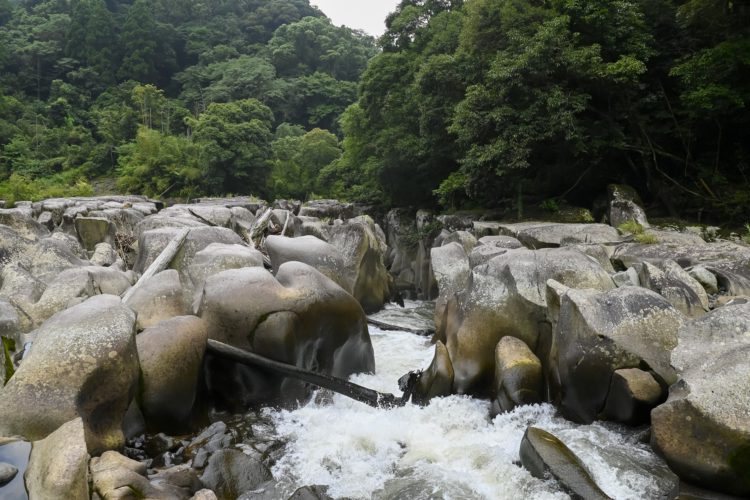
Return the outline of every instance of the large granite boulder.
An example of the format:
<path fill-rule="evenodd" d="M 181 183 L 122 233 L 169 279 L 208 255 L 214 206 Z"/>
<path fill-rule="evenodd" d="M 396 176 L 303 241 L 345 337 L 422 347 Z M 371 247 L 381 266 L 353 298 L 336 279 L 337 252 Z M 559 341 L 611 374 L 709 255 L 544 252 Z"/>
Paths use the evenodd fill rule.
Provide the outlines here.
<path fill-rule="evenodd" d="M 91 453 L 123 446 L 122 419 L 136 392 L 139 371 L 135 337 L 135 314 L 115 296 L 99 295 L 55 315 L 47 321 L 36 331 L 32 348 L 15 374 L 0 392 L 0 435 L 20 435 L 33 440 L 43 439 L 64 423 L 81 416 L 86 430 L 86 442 Z"/>
<path fill-rule="evenodd" d="M 230 229 L 219 227 L 202 226 L 191 228 L 181 248 L 172 260 L 169 267 L 179 272 L 183 286 L 192 288 L 189 270 L 195 259 L 197 253 L 216 243 L 232 245 L 244 245 L 243 240 Z M 143 232 L 140 236 L 138 244 L 138 256 L 133 269 L 137 273 L 143 273 L 148 267 L 153 262 L 176 235 L 180 232 L 182 228 L 170 227 L 155 229 Z"/>
<path fill-rule="evenodd" d="M 672 354 L 672 364 L 679 374 L 679 381 L 671 387 L 667 402 L 651 411 L 652 446 L 663 455 L 671 467 L 683 480 L 709 488 L 741 496 L 750 496 L 750 419 L 747 412 L 750 407 L 750 303 L 738 301 L 686 323 L 679 331 L 679 342 Z"/>
<path fill-rule="evenodd" d="M 616 227 L 628 222 L 634 222 L 646 228 L 650 226 L 643 208 L 643 203 L 638 194 L 631 186 L 611 184 L 608 188 L 608 219 L 611 226 Z"/>
<path fill-rule="evenodd" d="M 327 219 L 331 220 L 338 219 L 344 220 L 352 218 L 357 215 L 355 205 L 348 203 L 343 203 L 336 200 L 312 200 L 303 204 L 299 212 L 300 216 L 316 217 L 320 219 Z"/>
<path fill-rule="evenodd" d="M 498 412 L 510 411 L 520 405 L 542 403 L 543 379 L 542 364 L 538 357 L 533 353 L 525 343 L 515 337 L 505 336 L 498 342 L 495 352 L 496 366 L 495 371 L 493 409 Z"/>
<path fill-rule="evenodd" d="M 385 235 L 380 227 L 368 216 L 361 216 L 338 225 L 334 225 L 330 232 L 329 243 L 340 251 L 343 258 L 348 281 L 351 285 L 351 291 L 367 313 L 375 312 L 381 309 L 390 299 L 391 294 L 392 280 L 385 265 L 385 260 L 387 248 Z"/>
<path fill-rule="evenodd" d="M 416 274 L 414 268 L 417 256 L 418 236 L 414 213 L 403 209 L 393 209 L 386 215 L 386 241 L 388 245 L 388 251 L 386 257 L 386 265 L 390 274 L 394 277 L 394 284 L 397 290 L 410 293 L 416 295 Z"/>
<path fill-rule="evenodd" d="M 611 260 L 624 268 L 633 267 L 638 263 L 646 261 L 656 265 L 666 260 L 673 260 L 683 268 L 687 268 L 700 265 L 715 275 L 719 290 L 723 293 L 734 296 L 750 295 L 750 247 L 736 243 L 721 241 L 708 243 L 698 236 L 691 233 L 662 232 L 658 232 L 658 243 L 647 245 L 635 243 L 626 243 L 619 245 L 615 250 Z"/>
<path fill-rule="evenodd" d="M 94 251 L 97 244 L 104 242 L 114 245 L 115 241 L 116 228 L 107 218 L 101 217 L 77 217 L 74 222 L 76 231 L 79 239 L 84 248 L 89 251 Z"/>
<path fill-rule="evenodd" d="M 564 244 L 606 244 L 621 241 L 621 236 L 616 229 L 608 225 L 600 224 L 553 223 L 545 222 L 525 222 L 513 224 L 503 224 L 499 226 L 500 234 L 517 238 L 524 246 L 533 249 L 560 247 Z"/>
<path fill-rule="evenodd" d="M 353 292 L 352 285 L 345 267 L 344 258 L 340 250 L 329 243 L 314 236 L 304 236 L 296 238 L 291 238 L 275 235 L 269 235 L 266 240 L 266 248 L 275 274 L 284 263 L 295 261 L 304 263 L 313 267 L 349 292 Z"/>
<path fill-rule="evenodd" d="M 49 229 L 34 219 L 31 211 L 23 208 L 13 208 L 11 209 L 0 209 L 0 224 L 11 228 L 23 237 L 29 240 L 36 240 L 48 236 L 50 232 Z"/>
<path fill-rule="evenodd" d="M 443 321 L 446 343 L 455 372 L 454 391 L 461 393 L 472 391 L 490 391 L 495 372 L 495 347 L 503 336 L 512 336 L 521 340 L 543 360 L 549 347 L 549 327 L 547 323 L 547 301 L 544 283 L 551 278 L 574 288 L 587 288 L 604 291 L 615 287 L 608 273 L 594 260 L 576 250 L 561 248 L 536 250 L 520 249 L 510 250 L 471 270 L 466 290 L 456 295 L 452 306 L 449 302 Z"/>
<path fill-rule="evenodd" d="M 647 261 L 636 264 L 640 284 L 658 293 L 664 297 L 676 308 L 684 314 L 691 317 L 696 317 L 705 314 L 709 309 L 708 295 L 702 285 L 693 278 L 675 262 L 671 260 L 664 260 L 655 265 Z"/>
<path fill-rule="evenodd" d="M 179 273 L 173 269 L 167 269 L 145 280 L 126 301 L 127 305 L 137 313 L 137 327 L 140 331 L 170 318 L 187 314 L 190 308 L 181 283 Z"/>
<path fill-rule="evenodd" d="M 628 368 L 640 368 L 648 371 L 661 383 L 663 392 L 675 379 L 675 374 L 670 365 L 670 354 L 677 344 L 677 331 L 684 317 L 665 299 L 652 291 L 638 287 L 623 287 L 608 291 L 578 290 L 562 286 L 555 282 L 548 282 L 547 302 L 550 306 L 550 314 L 553 324 L 552 341 L 549 358 L 549 380 L 552 399 L 560 408 L 565 416 L 577 422 L 589 423 L 597 418 L 606 405 L 613 373 L 617 370 Z"/>
<path fill-rule="evenodd" d="M 447 316 L 449 304 L 455 305 L 456 295 L 466 289 L 469 283 L 471 270 L 469 258 L 463 246 L 456 241 L 436 248 L 431 249 L 431 264 L 439 292 L 435 307 L 435 322 L 436 330 L 435 339 L 445 342 L 448 318 Z"/>
<path fill-rule="evenodd" d="M 139 406 L 146 420 L 147 427 L 153 431 L 167 431 L 190 430 L 190 419 L 194 406 L 207 340 L 207 330 L 202 320 L 194 316 L 179 316 L 162 322 L 146 329 L 137 335 L 136 339 L 141 371 L 141 387 L 139 393 Z"/>
<path fill-rule="evenodd" d="M 30 498 L 49 499 L 89 500 L 89 476 L 88 472 L 89 456 L 87 449 L 84 424 L 79 417 L 64 424 L 44 439 L 34 442 L 25 476 L 26 485 Z"/>
<path fill-rule="evenodd" d="M 206 279 L 203 297 L 198 314 L 208 325 L 209 338 L 302 368 L 345 378 L 354 373 L 374 370 L 374 358 L 364 313 L 358 302 L 342 288 L 314 268 L 299 262 L 288 262 L 281 265 L 275 277 L 263 268 L 247 268 L 225 271 Z M 306 398 L 307 392 L 299 382 L 275 376 L 207 354 L 206 382 L 216 407 L 241 408 L 254 403 L 274 401 L 291 402 Z"/>
<path fill-rule="evenodd" d="M 263 254 L 257 250 L 244 245 L 232 244 L 213 243 L 196 253 L 192 263 L 188 268 L 188 276 L 197 297 L 201 292 L 206 278 L 221 271 L 246 267 L 264 267 Z"/>

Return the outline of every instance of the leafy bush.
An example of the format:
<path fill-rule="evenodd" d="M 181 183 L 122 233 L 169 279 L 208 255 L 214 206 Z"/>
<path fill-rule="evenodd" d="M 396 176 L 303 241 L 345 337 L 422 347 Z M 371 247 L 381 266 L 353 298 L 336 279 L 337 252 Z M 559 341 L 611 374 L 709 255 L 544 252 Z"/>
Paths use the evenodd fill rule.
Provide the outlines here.
<path fill-rule="evenodd" d="M 640 235 L 644 233 L 644 227 L 640 224 L 635 221 L 628 221 L 618 226 L 618 230 L 622 233 L 624 233 L 636 235 Z"/>
<path fill-rule="evenodd" d="M 658 243 L 658 239 L 655 234 L 649 233 L 635 234 L 635 241 L 641 244 L 654 244 Z"/>
<path fill-rule="evenodd" d="M 6 208 L 14 207 L 16 202 L 24 200 L 35 201 L 52 198 L 83 196 L 89 196 L 93 195 L 93 189 L 87 180 L 74 171 L 59 174 L 52 177 L 33 179 L 18 173 L 12 174 L 8 180 L 0 184 L 0 197 L 6 201 Z"/>

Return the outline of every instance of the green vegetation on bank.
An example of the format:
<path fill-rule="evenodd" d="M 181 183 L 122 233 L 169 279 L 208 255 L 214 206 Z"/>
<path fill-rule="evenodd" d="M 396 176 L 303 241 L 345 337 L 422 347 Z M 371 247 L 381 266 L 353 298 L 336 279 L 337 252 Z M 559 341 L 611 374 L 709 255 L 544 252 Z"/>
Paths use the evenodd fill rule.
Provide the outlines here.
<path fill-rule="evenodd" d="M 276 191 L 304 197 L 310 189 L 300 185 L 339 155 L 339 115 L 356 100 L 358 79 L 376 50 L 375 39 L 350 29 L 335 26 L 306 0 L 255 0 L 198 2 L 194 0 L 22 0 L 0 0 L 0 197 L 13 199 L 82 194 L 91 179 L 116 176 L 119 190 L 174 198 L 231 192 L 272 196 Z M 318 144 L 323 150 L 307 157 Z"/>
<path fill-rule="evenodd" d="M 694 217 L 739 223 L 750 219 L 750 3 L 729 0 L 403 0 L 387 20 L 387 30 L 378 43 L 359 32 L 335 26 L 306 0 L 250 0 L 201 3 L 194 0 L 23 0 L 0 0 L 0 196 L 9 196 L 12 183 L 27 179 L 34 196 L 60 185 L 80 190 L 97 177 L 117 177 L 118 190 L 168 197 L 248 192 L 267 197 L 334 197 L 393 206 L 500 207 L 565 202 L 592 208 L 608 183 L 628 183 L 664 215 Z"/>

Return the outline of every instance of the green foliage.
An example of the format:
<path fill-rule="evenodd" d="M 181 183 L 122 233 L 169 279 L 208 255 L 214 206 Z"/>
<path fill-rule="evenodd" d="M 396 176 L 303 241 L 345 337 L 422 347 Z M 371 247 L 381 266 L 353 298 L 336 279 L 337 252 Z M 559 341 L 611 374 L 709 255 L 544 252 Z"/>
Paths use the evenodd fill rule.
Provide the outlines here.
<path fill-rule="evenodd" d="M 637 243 L 644 244 L 655 244 L 659 241 L 656 235 L 652 233 L 643 233 L 641 234 L 636 234 L 634 239 Z"/>
<path fill-rule="evenodd" d="M 632 234 L 635 242 L 642 244 L 654 244 L 658 243 L 658 238 L 655 234 L 645 231 L 645 228 L 640 224 L 634 221 L 628 221 L 618 226 L 618 230 L 624 234 Z"/>
<path fill-rule="evenodd" d="M 627 221 L 618 226 L 618 230 L 622 233 L 630 234 L 635 235 L 639 235 L 644 234 L 644 227 L 639 223 L 635 221 Z"/>
<path fill-rule="evenodd" d="M 743 241 L 748 244 L 750 244 L 750 223 L 746 223 L 745 226 L 745 233 L 742 237 Z"/>
<path fill-rule="evenodd" d="M 340 158 L 342 152 L 339 146 L 339 142 L 336 136 L 327 131 L 319 129 L 315 129 L 302 135 L 292 135 L 287 132 L 273 142 L 273 167 L 270 178 L 269 190 L 273 197 L 306 200 L 312 198 L 317 187 L 317 179 L 323 168 Z"/>
<path fill-rule="evenodd" d="M 11 355 L 11 351 L 15 351 L 15 342 L 11 339 L 4 337 L 0 337 L 0 343 L 2 347 L 2 353 L 0 353 L 3 357 L 4 361 L 3 385 L 7 384 L 10 379 L 14 374 L 14 366 Z"/>
<path fill-rule="evenodd" d="M 556 199 L 548 199 L 543 201 L 540 205 L 541 209 L 551 213 L 557 213 L 560 211 L 560 207 Z"/>
<path fill-rule="evenodd" d="M 119 189 L 167 195 L 264 191 L 272 164 L 271 133 L 283 121 L 310 130 L 319 128 L 338 132 L 339 115 L 357 99 L 357 82 L 368 61 L 377 51 L 373 38 L 348 28 L 336 27 L 306 0 L 283 0 L 235 2 L 197 2 L 193 0 L 91 0 L 15 2 L 0 1 L 0 183 L 16 173 L 36 183 L 70 172 L 89 178 L 120 175 Z M 304 171 L 320 170 L 324 158 L 312 158 Z M 33 192 L 48 191 L 45 184 Z M 340 154 L 329 151 L 329 159 Z"/>
<path fill-rule="evenodd" d="M 9 179 L 0 183 L 0 199 L 5 200 L 7 207 L 13 207 L 17 201 L 37 201 L 49 198 L 84 196 L 90 196 L 94 193 L 92 186 L 77 172 L 69 172 L 64 174 L 59 174 L 55 176 L 37 179 L 33 179 L 18 173 L 12 174 Z"/>

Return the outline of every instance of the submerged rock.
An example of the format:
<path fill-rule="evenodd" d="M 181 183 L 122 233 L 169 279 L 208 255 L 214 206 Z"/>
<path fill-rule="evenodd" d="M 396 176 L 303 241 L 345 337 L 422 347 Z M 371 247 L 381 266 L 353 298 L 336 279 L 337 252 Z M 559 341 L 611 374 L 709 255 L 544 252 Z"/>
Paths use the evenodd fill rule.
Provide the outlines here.
<path fill-rule="evenodd" d="M 534 427 L 529 427 L 526 431 L 522 440 L 520 450 L 521 464 L 535 477 L 542 479 L 551 476 L 560 483 L 563 488 L 576 498 L 580 498 L 588 500 L 607 500 L 611 498 L 603 492 L 593 479 L 580 460 L 564 443 L 548 432 Z"/>
<path fill-rule="evenodd" d="M 452 364 L 446 348 L 442 342 L 438 341 L 435 346 L 435 352 L 434 357 L 429 367 L 419 374 L 417 381 L 413 388 L 412 399 L 415 404 L 426 405 L 432 398 L 450 395 L 453 383 L 454 374 Z"/>

